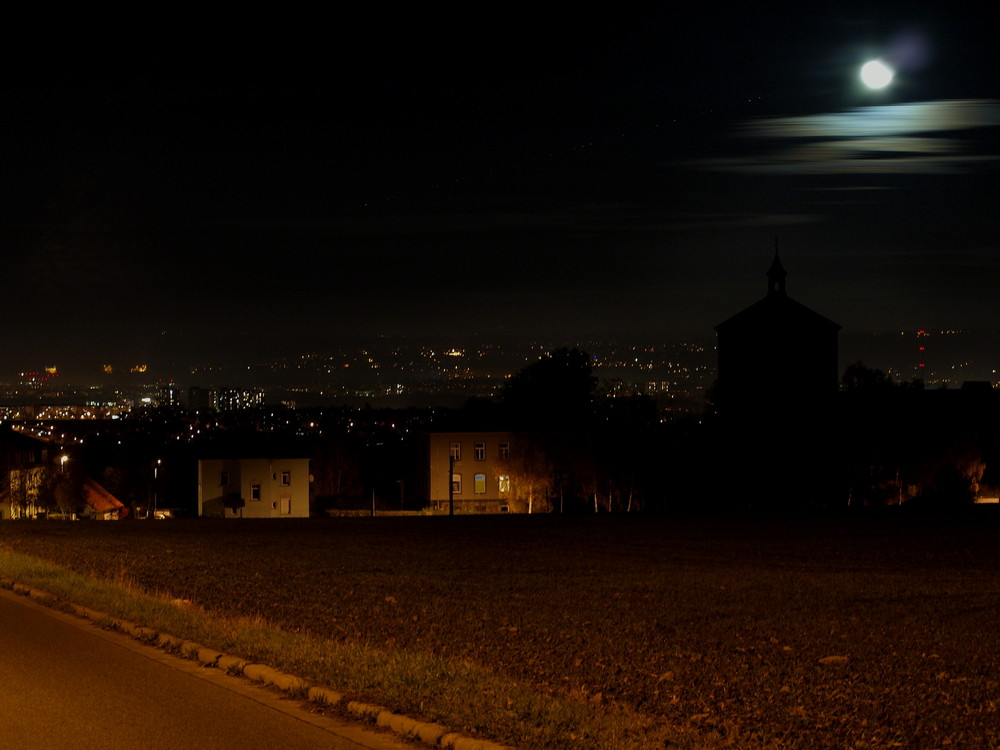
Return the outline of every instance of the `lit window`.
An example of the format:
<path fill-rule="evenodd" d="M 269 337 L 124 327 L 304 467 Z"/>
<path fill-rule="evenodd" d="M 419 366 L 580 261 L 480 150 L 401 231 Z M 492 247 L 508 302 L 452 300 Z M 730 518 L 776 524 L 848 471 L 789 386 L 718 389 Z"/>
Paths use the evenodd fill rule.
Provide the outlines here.
<path fill-rule="evenodd" d="M 500 493 L 503 494 L 509 492 L 510 488 L 510 479 L 509 475 L 498 475 L 498 488 Z"/>
<path fill-rule="evenodd" d="M 484 442 L 476 442 L 474 445 L 474 460 L 481 461 L 485 460 L 486 454 L 486 446 Z"/>
<path fill-rule="evenodd" d="M 290 471 L 281 471 L 281 479 L 280 483 L 284 486 L 288 486 L 291 484 L 290 477 Z"/>
<path fill-rule="evenodd" d="M 486 475 L 481 473 L 474 475 L 474 493 L 479 494 L 484 494 L 486 491 Z"/>
<path fill-rule="evenodd" d="M 508 460 L 510 457 L 510 446 L 509 442 L 500 442 L 499 445 L 499 457 L 504 460 Z"/>
<path fill-rule="evenodd" d="M 452 474 L 452 490 L 453 494 L 460 494 L 462 490 L 462 481 L 461 474 Z"/>
<path fill-rule="evenodd" d="M 251 484 L 251 500 L 255 501 L 259 501 L 261 498 L 261 484 Z"/>
<path fill-rule="evenodd" d="M 450 442 L 450 458 L 457 462 L 457 461 L 461 461 L 461 442 Z"/>

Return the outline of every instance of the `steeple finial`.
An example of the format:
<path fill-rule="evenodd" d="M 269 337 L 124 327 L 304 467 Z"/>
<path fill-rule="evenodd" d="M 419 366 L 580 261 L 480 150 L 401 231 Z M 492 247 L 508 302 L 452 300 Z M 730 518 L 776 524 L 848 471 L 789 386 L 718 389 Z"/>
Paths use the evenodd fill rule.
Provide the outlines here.
<path fill-rule="evenodd" d="M 785 285 L 786 273 L 780 261 L 778 254 L 778 242 L 776 237 L 775 242 L 775 252 L 774 259 L 767 273 L 769 287 L 768 294 L 771 295 L 777 294 L 782 295 L 786 295 Z"/>

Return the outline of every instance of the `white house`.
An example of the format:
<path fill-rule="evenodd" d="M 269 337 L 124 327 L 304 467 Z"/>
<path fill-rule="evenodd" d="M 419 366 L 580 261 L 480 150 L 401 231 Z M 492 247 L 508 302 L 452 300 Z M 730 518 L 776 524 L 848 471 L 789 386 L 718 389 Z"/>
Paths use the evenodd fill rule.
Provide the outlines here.
<path fill-rule="evenodd" d="M 309 458 L 214 458 L 198 460 L 198 515 L 208 517 L 241 518 L 304 518 L 309 516 Z"/>

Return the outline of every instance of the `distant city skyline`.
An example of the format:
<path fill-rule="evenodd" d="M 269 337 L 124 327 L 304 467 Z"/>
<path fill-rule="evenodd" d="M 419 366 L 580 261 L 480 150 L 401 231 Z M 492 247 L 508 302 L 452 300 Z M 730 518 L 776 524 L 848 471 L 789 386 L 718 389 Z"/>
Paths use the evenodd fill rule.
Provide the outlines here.
<path fill-rule="evenodd" d="M 662 409 L 680 414 L 700 412 L 718 372 L 714 338 L 696 342 L 524 341 L 489 342 L 452 339 L 433 341 L 405 340 L 345 341 L 335 348 L 229 363 L 142 363 L 117 369 L 65 370 L 57 366 L 0 377 L 0 405 L 17 406 L 35 403 L 108 405 L 116 412 L 144 401 L 154 404 L 180 403 L 191 408 L 192 388 L 203 408 L 211 392 L 223 398 L 259 403 L 293 403 L 299 405 L 459 406 L 471 397 L 498 398 L 506 378 L 546 353 L 562 346 L 579 347 L 592 355 L 594 373 L 602 382 L 602 392 L 618 395 L 644 393 L 656 399 Z M 988 333 L 965 331 L 923 331 L 911 330 L 875 335 L 840 335 L 838 374 L 858 360 L 873 369 L 881 370 L 898 382 L 921 379 L 927 388 L 956 388 L 971 380 L 1000 384 L 1000 340 Z M 167 388 L 173 394 L 164 401 Z"/>

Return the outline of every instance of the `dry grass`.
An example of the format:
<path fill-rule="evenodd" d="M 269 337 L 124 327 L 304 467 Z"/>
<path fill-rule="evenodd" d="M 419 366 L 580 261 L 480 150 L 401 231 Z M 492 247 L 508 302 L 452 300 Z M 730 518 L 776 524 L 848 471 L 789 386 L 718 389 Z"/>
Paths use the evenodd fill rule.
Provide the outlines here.
<path fill-rule="evenodd" d="M 345 519 L 301 522 L 19 523 L 0 525 L 0 543 L 85 573 L 128 582 L 173 598 L 190 599 L 214 614 L 272 622 L 285 631 L 346 649 L 337 660 L 306 651 L 283 666 L 325 678 L 368 699 L 525 747 L 653 747 L 668 741 L 691 747 L 855 747 L 920 746 L 984 747 L 997 746 L 1000 650 L 995 615 L 1000 609 L 1000 517 L 990 508 L 969 516 L 941 520 L 901 515 L 787 519 L 623 517 Z M 470 697 L 469 673 L 501 678 Z"/>

